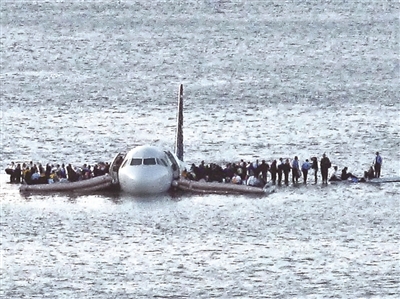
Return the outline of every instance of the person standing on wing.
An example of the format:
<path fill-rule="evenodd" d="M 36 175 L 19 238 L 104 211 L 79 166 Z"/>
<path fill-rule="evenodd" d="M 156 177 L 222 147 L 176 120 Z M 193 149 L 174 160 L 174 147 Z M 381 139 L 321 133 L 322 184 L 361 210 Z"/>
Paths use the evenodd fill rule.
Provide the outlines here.
<path fill-rule="evenodd" d="M 331 166 L 331 163 L 329 159 L 326 155 L 324 152 L 323 157 L 320 162 L 321 170 L 322 180 L 323 182 L 321 183 L 326 183 L 327 185 L 328 177 L 328 171 Z"/>
<path fill-rule="evenodd" d="M 312 164 L 311 168 L 314 170 L 314 174 L 315 184 L 317 183 L 318 167 L 318 161 L 316 157 L 313 157 L 311 158 Z"/>
<path fill-rule="evenodd" d="M 299 161 L 297 156 L 295 156 L 293 161 L 292 162 L 292 183 L 298 183 L 299 174 L 300 170 Z"/>
<path fill-rule="evenodd" d="M 278 180 L 278 185 L 281 185 L 282 177 L 283 170 L 284 166 L 283 158 L 279 158 L 279 161 L 277 166 Z"/>
<path fill-rule="evenodd" d="M 272 160 L 274 161 L 272 162 L 269 170 L 271 174 L 271 179 L 273 184 L 275 185 L 276 183 L 278 169 L 277 166 L 277 162 L 276 160 Z"/>
<path fill-rule="evenodd" d="M 380 152 L 376 152 L 376 156 L 374 161 L 375 177 L 375 178 L 379 178 L 381 173 L 382 158 L 379 153 Z"/>
<path fill-rule="evenodd" d="M 285 163 L 283 165 L 283 170 L 285 185 L 288 186 L 289 184 L 289 174 L 291 170 L 292 167 L 291 166 L 289 159 L 286 159 Z"/>
<path fill-rule="evenodd" d="M 302 167 L 302 170 L 304 182 L 306 184 L 307 181 L 308 171 L 311 167 L 311 164 L 310 164 L 308 159 L 306 159 L 304 163 L 303 162 L 301 169 Z"/>

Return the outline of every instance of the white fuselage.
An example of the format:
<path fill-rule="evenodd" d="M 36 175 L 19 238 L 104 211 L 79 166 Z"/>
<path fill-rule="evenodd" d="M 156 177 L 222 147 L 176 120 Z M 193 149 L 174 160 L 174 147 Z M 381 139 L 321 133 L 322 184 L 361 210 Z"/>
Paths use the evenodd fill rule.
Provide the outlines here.
<path fill-rule="evenodd" d="M 125 192 L 138 195 L 145 194 L 154 194 L 166 192 L 170 189 L 174 176 L 173 162 L 168 156 L 166 152 L 157 147 L 145 145 L 134 148 L 127 153 L 118 172 L 118 178 L 121 189 Z"/>

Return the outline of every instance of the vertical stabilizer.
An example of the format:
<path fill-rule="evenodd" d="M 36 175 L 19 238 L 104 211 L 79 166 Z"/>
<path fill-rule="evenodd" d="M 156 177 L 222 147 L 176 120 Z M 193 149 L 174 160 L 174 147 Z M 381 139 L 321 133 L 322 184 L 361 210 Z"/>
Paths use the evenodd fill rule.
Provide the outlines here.
<path fill-rule="evenodd" d="M 183 84 L 180 84 L 179 88 L 178 101 L 178 105 L 177 126 L 176 137 L 175 146 L 175 154 L 178 158 L 179 160 L 183 161 Z"/>

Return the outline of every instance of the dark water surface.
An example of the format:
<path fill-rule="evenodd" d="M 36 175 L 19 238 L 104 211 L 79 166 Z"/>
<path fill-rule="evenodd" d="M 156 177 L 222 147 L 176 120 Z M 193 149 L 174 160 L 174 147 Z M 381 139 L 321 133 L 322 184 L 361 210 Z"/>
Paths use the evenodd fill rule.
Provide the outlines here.
<path fill-rule="evenodd" d="M 384 157 L 382 176 L 400 176 L 399 51 L 399 2 L 395 1 L 228 1 L 71 1 L 44 2 L 3 1 L 1 5 L 1 170 L 11 161 L 59 162 L 80 164 L 111 160 L 116 153 L 146 143 L 173 149 L 178 85 L 183 82 L 185 97 L 185 159 L 188 163 L 237 161 L 299 156 L 300 160 L 327 153 L 333 163 L 359 175 L 371 165 L 376 150 Z M 1 278 L 0 297 L 11 298 L 301 298 L 397 298 L 400 292 L 399 205 L 399 183 L 375 185 L 360 184 L 292 186 L 277 188 L 276 193 L 263 197 L 179 194 L 147 198 L 137 198 L 123 194 L 92 194 L 21 195 L 15 185 L 6 184 L 7 176 L 1 175 Z"/>

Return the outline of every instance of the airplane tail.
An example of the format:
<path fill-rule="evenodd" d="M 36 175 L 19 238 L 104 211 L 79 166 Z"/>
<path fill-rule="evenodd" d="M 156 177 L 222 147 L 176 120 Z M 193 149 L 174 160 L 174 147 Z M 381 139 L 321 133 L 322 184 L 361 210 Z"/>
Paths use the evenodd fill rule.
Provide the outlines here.
<path fill-rule="evenodd" d="M 175 154 L 179 160 L 183 161 L 183 84 L 180 84 L 179 88 L 178 101 L 178 108 L 177 123 L 177 127 L 175 145 Z"/>

